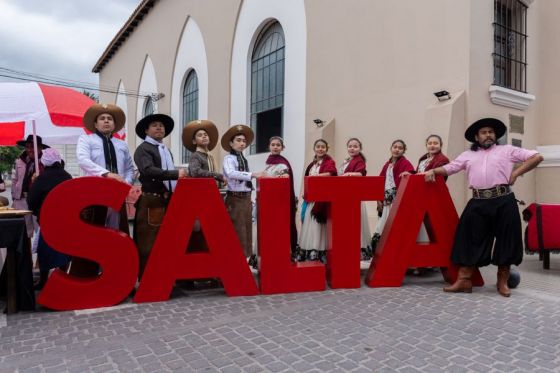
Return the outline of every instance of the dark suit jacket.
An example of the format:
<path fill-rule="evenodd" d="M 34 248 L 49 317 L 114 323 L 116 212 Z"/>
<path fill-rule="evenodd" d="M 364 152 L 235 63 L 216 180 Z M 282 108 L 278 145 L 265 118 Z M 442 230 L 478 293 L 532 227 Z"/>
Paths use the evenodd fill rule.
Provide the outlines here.
<path fill-rule="evenodd" d="M 178 170 L 162 170 L 162 163 L 158 148 L 157 146 L 144 141 L 136 150 L 134 154 L 134 160 L 138 168 L 140 174 L 139 179 L 142 185 L 142 191 L 150 193 L 163 193 L 168 191 L 164 184 L 164 181 L 169 180 L 178 180 Z"/>

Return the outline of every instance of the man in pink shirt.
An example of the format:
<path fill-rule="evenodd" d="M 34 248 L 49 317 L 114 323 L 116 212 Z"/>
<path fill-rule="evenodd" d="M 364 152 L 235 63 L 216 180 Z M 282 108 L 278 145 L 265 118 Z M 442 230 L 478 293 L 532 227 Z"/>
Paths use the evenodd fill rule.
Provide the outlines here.
<path fill-rule="evenodd" d="M 502 296 L 509 297 L 510 291 L 507 285 L 511 265 L 518 265 L 522 262 L 523 252 L 521 222 L 515 197 L 510 186 L 514 184 L 517 178 L 536 167 L 544 158 L 536 152 L 508 145 L 498 145 L 495 141 L 506 133 L 506 126 L 500 121 L 491 117 L 475 121 L 465 132 L 465 138 L 472 143 L 470 150 L 464 152 L 449 164 L 426 172 L 425 177 L 426 181 L 434 181 L 436 175 L 450 175 L 466 169 L 469 186 L 473 192 L 473 198 L 469 201 L 462 214 L 457 228 L 451 258 L 452 262 L 459 267 L 458 280 L 452 285 L 444 288 L 444 292 L 472 292 L 471 278 L 475 268 L 491 264 L 498 265 L 497 282 L 497 290 Z M 521 163 L 519 167 L 513 169 L 516 163 Z"/>

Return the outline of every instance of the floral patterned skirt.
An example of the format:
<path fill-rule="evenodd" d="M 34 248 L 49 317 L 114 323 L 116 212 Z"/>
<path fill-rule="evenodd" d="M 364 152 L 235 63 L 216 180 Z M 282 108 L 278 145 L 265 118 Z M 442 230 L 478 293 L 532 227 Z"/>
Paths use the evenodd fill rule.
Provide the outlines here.
<path fill-rule="evenodd" d="M 309 261 L 319 261 L 326 264 L 326 253 L 327 228 L 326 224 L 319 224 L 311 214 L 314 203 L 309 201 L 305 212 L 300 236 L 298 248 L 294 251 L 293 256 L 294 261 L 300 262 Z M 370 260 L 372 256 L 371 243 L 371 233 L 368 221 L 366 205 L 362 201 L 361 208 L 361 260 Z"/>

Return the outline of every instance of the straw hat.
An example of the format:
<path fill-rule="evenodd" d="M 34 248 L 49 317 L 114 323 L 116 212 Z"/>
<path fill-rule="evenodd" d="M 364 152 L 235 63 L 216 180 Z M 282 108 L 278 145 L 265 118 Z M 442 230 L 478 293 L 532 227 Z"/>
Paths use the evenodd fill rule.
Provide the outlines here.
<path fill-rule="evenodd" d="M 252 129 L 247 126 L 242 124 L 238 124 L 231 127 L 224 133 L 221 139 L 221 144 L 223 149 L 229 152 L 231 149 L 230 143 L 235 136 L 240 135 L 244 135 L 246 139 L 248 147 L 254 140 L 254 133 Z"/>
<path fill-rule="evenodd" d="M 83 122 L 85 127 L 91 132 L 95 132 L 95 122 L 98 116 L 102 114 L 107 113 L 111 115 L 115 123 L 115 127 L 114 132 L 118 132 L 124 127 L 126 120 L 125 114 L 121 108 L 115 105 L 111 104 L 94 104 L 87 110 L 83 117 Z"/>
<path fill-rule="evenodd" d="M 138 137 L 145 139 L 146 135 L 146 130 L 152 122 L 160 122 L 164 125 L 165 129 L 165 137 L 167 137 L 172 131 L 174 127 L 174 120 L 170 116 L 163 114 L 152 114 L 143 118 L 138 122 L 136 126 L 135 131 Z"/>
<path fill-rule="evenodd" d="M 182 142 L 185 148 L 192 152 L 196 151 L 196 146 L 193 142 L 194 137 L 199 130 L 203 130 L 207 133 L 209 137 L 209 141 L 208 150 L 213 150 L 217 144 L 219 135 L 218 130 L 216 126 L 212 121 L 208 120 L 195 120 L 190 122 L 183 128 L 182 137 Z"/>

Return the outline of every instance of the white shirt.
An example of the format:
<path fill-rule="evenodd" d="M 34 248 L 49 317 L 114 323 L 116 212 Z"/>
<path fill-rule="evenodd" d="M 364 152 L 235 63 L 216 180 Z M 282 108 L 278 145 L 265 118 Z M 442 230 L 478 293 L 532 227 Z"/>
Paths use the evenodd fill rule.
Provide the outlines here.
<path fill-rule="evenodd" d="M 394 181 L 393 166 L 393 164 L 390 164 L 387 169 L 385 181 L 385 191 L 390 190 L 397 187 Z"/>
<path fill-rule="evenodd" d="M 289 175 L 289 171 L 287 166 L 284 164 L 270 164 L 272 165 L 267 165 L 264 171 L 265 172 L 267 176 L 274 177 L 285 175 Z"/>
<path fill-rule="evenodd" d="M 419 163 L 418 170 L 418 172 L 425 172 L 428 164 L 431 160 L 430 158 L 427 158 L 423 160 Z"/>
<path fill-rule="evenodd" d="M 341 166 L 339 167 L 338 171 L 338 175 L 343 175 L 345 173 L 346 169 L 350 162 L 351 158 L 346 158 L 343 162 Z"/>
<path fill-rule="evenodd" d="M 251 181 L 251 172 L 238 171 L 239 165 L 237 159 L 237 157 L 231 154 L 229 154 L 224 157 L 223 168 L 223 173 L 227 181 L 227 190 L 235 192 L 250 192 L 251 190 L 246 184 L 247 181 Z"/>
<path fill-rule="evenodd" d="M 176 170 L 174 165 L 172 156 L 168 148 L 161 142 L 159 142 L 149 136 L 145 136 L 145 142 L 147 142 L 158 147 L 158 151 L 161 159 L 161 165 L 163 170 Z M 176 186 L 177 182 L 176 180 L 165 180 L 163 183 L 166 188 L 171 191 L 175 191 Z"/>
<path fill-rule="evenodd" d="M 100 176 L 110 171 L 105 168 L 105 159 L 103 147 L 103 140 L 96 134 L 83 134 L 78 139 L 76 152 L 79 166 L 84 172 L 86 176 Z M 117 166 L 120 176 L 124 178 L 127 183 L 132 184 L 134 175 L 134 169 L 133 162 L 128 149 L 127 143 L 112 136 L 111 140 L 115 149 L 117 160 Z"/>

